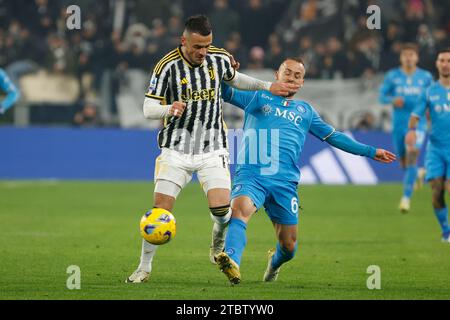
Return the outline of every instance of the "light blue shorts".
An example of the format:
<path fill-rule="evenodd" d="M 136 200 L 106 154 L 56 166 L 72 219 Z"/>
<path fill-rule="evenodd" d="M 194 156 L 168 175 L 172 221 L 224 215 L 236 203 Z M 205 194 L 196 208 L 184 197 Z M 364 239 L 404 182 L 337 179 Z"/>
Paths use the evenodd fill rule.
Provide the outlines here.
<path fill-rule="evenodd" d="M 450 151 L 446 148 L 441 148 L 435 147 L 429 142 L 427 149 L 425 160 L 425 165 L 427 173 L 426 174 L 426 180 L 429 181 L 437 178 L 444 177 L 444 179 L 450 179 Z"/>
<path fill-rule="evenodd" d="M 266 213 L 273 222 L 284 225 L 298 225 L 299 203 L 296 182 L 282 181 L 271 179 L 266 177 L 243 174 L 237 174 L 234 178 L 233 186 L 230 198 L 234 199 L 240 196 L 247 196 L 252 200 L 256 208 L 259 209 L 264 206 Z"/>

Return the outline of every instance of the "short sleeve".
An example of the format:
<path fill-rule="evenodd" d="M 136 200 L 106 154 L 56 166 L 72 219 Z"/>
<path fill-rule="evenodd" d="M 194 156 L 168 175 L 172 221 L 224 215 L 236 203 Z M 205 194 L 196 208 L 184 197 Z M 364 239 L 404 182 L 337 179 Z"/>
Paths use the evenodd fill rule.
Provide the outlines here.
<path fill-rule="evenodd" d="M 224 75 L 224 79 L 225 81 L 229 81 L 233 80 L 236 74 L 236 70 L 232 67 L 231 62 L 231 60 L 229 56 L 224 55 L 223 57 L 224 59 L 225 64 Z"/>
<path fill-rule="evenodd" d="M 222 67 L 223 67 L 222 79 L 225 81 L 230 81 L 234 79 L 236 72 L 236 71 L 232 66 L 230 57 L 232 56 L 229 52 L 222 48 L 218 48 L 214 46 L 210 46 L 209 50 L 207 51 L 211 54 L 218 54 L 220 57 L 223 63 Z"/>
<path fill-rule="evenodd" d="M 169 84 L 171 73 L 171 67 L 167 64 L 160 66 L 160 62 L 155 68 L 152 75 L 149 86 L 147 90 L 146 97 L 163 101 L 166 99 L 166 94 Z"/>

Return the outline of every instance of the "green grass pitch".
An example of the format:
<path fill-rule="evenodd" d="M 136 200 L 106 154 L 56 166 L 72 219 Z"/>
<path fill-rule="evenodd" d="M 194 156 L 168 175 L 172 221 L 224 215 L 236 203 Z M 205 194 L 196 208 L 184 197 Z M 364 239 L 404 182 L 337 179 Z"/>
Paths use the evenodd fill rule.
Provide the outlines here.
<path fill-rule="evenodd" d="M 176 239 L 160 248 L 155 258 L 150 282 L 140 285 L 125 284 L 124 280 L 136 267 L 139 259 L 141 239 L 138 228 L 140 218 L 147 207 L 151 207 L 153 187 L 152 183 L 72 182 L 32 182 L 2 181 L 0 188 L 0 299 L 277 299 L 450 299 L 450 245 L 440 243 L 440 230 L 431 208 L 429 186 L 414 195 L 411 214 L 402 215 L 396 210 L 401 192 L 401 185 L 384 185 L 371 187 L 349 186 L 302 186 L 299 190 L 302 208 L 299 237 L 300 244 L 298 253 L 294 260 L 283 266 L 278 282 L 265 284 L 261 280 L 267 263 L 266 252 L 276 244 L 271 223 L 263 211 L 254 217 L 248 228 L 248 244 L 243 257 L 241 271 L 244 281 L 238 286 L 232 287 L 216 266 L 210 264 L 208 256 L 211 224 L 205 197 L 198 185 L 191 184 L 182 193 L 174 209 L 178 227 Z M 70 264 L 81 267 L 81 290 L 68 290 L 65 284 L 69 275 L 65 272 Z M 381 290 L 367 290 L 367 267 L 374 264 L 381 268 Z"/>

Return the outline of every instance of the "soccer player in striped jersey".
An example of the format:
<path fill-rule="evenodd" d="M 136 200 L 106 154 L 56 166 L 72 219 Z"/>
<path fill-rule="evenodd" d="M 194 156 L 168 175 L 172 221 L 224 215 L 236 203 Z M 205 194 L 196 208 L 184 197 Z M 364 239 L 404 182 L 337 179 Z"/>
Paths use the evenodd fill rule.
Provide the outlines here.
<path fill-rule="evenodd" d="M 403 194 L 399 206 L 401 213 L 407 213 L 410 209 L 410 200 L 412 196 L 416 179 L 420 185 L 423 178 L 423 170 L 419 171 L 417 165 L 417 160 L 425 138 L 426 126 L 426 118 L 421 119 L 420 123 L 417 127 L 417 137 L 416 146 L 405 146 L 405 137 L 408 131 L 408 120 L 413 110 L 419 102 L 420 96 L 433 81 L 432 75 L 427 71 L 417 67 L 419 59 L 418 49 L 415 44 L 405 44 L 402 49 L 400 55 L 401 66 L 388 72 L 380 89 L 380 102 L 384 104 L 392 104 L 394 109 L 393 114 L 393 127 L 392 131 L 394 146 L 399 157 L 401 166 L 405 170 L 403 184 Z"/>
<path fill-rule="evenodd" d="M 224 50 L 212 46 L 212 29 L 207 17 L 200 15 L 188 18 L 181 40 L 181 45 L 162 58 L 154 69 L 143 107 L 144 116 L 149 119 L 164 119 L 164 126 L 158 136 L 158 143 L 161 150 L 160 156 L 156 159 L 155 174 L 154 207 L 161 208 L 172 211 L 175 200 L 185 185 L 189 183 L 195 171 L 207 197 L 211 217 L 213 221 L 212 240 L 210 251 L 210 261 L 215 264 L 215 256 L 223 250 L 226 228 L 231 217 L 230 202 L 230 191 L 231 187 L 226 127 L 223 118 L 221 95 L 221 82 L 223 81 L 234 87 L 245 90 L 267 90 L 276 95 L 286 95 L 291 91 L 299 88 L 295 85 L 284 83 L 272 83 L 257 80 L 235 71 L 234 59 Z M 143 240 L 140 263 L 137 269 L 125 282 L 131 283 L 140 283 L 148 280 L 157 246 Z"/>
<path fill-rule="evenodd" d="M 409 123 L 409 131 L 406 137 L 406 143 L 409 145 L 414 145 L 418 139 L 416 130 L 421 120 L 425 118 L 425 114 L 428 109 L 430 114 L 431 124 L 431 131 L 426 153 L 425 161 L 426 171 L 426 180 L 430 183 L 432 190 L 432 203 L 436 217 L 441 227 L 443 242 L 450 242 L 450 228 L 448 220 L 448 210 L 445 200 L 445 189 L 450 195 L 450 47 L 439 52 L 436 64 L 439 74 L 439 80 L 433 83 L 422 96 L 421 102 L 417 105 L 410 118 Z"/>
<path fill-rule="evenodd" d="M 238 161 L 231 195 L 233 212 L 225 242 L 225 250 L 217 256 L 217 262 L 221 270 L 233 284 L 238 284 L 241 279 L 239 268 L 243 251 L 247 243 L 246 234 L 247 225 L 253 214 L 263 206 L 273 224 L 278 242 L 276 249 L 269 251 L 269 261 L 263 280 L 268 282 L 275 281 L 282 265 L 293 258 L 297 249 L 297 241 L 299 206 L 297 189 L 300 173 L 298 163 L 309 132 L 320 140 L 349 153 L 368 157 L 383 163 L 390 163 L 395 160 L 395 155 L 385 150 L 360 143 L 338 131 L 322 120 L 315 109 L 307 102 L 293 99 L 296 91 L 291 92 L 288 97 L 277 97 L 266 91 L 243 91 L 224 86 L 223 96 L 225 100 L 245 110 L 245 120 L 243 138 L 239 148 Z M 305 69 L 302 59 L 289 58 L 281 64 L 276 76 L 278 81 L 295 83 L 300 87 L 304 84 Z"/>
<path fill-rule="evenodd" d="M 0 90 L 6 93 L 6 98 L 2 101 L 0 101 L 0 115 L 3 114 L 15 104 L 18 100 L 20 96 L 19 90 L 17 88 L 11 81 L 4 70 L 0 68 Z"/>

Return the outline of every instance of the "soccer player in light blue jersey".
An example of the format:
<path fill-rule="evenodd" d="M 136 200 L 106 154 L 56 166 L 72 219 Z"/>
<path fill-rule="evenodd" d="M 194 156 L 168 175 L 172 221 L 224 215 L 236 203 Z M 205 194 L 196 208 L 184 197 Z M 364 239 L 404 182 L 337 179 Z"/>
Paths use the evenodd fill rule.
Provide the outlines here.
<path fill-rule="evenodd" d="M 431 119 L 431 133 L 427 148 L 425 163 L 427 172 L 425 180 L 429 181 L 432 189 L 432 202 L 435 214 L 441 227 L 442 233 L 442 240 L 445 242 L 450 242 L 450 228 L 448 220 L 448 209 L 445 202 L 445 188 L 450 194 L 450 47 L 439 53 L 436 64 L 439 74 L 439 80 L 431 85 L 423 96 L 422 102 L 416 108 L 411 116 L 409 123 L 410 132 L 407 134 L 406 143 L 410 145 L 415 144 L 417 139 L 416 129 L 419 125 L 420 121 L 425 118 L 425 113 L 428 109 Z"/>
<path fill-rule="evenodd" d="M 428 72 L 417 67 L 419 59 L 418 49 L 416 45 L 412 44 L 405 44 L 402 49 L 400 55 L 400 60 L 401 66 L 388 72 L 380 89 L 380 93 L 379 98 L 381 103 L 393 105 L 393 127 L 392 132 L 394 145 L 397 155 L 400 159 L 401 166 L 405 170 L 403 184 L 403 195 L 400 202 L 399 208 L 402 213 L 407 213 L 410 209 L 410 200 L 412 196 L 416 179 L 420 186 L 423 179 L 423 171 L 418 175 L 418 171 L 417 160 L 425 138 L 426 126 L 426 118 L 421 119 L 417 127 L 417 140 L 415 145 L 407 147 L 405 144 L 405 137 L 408 131 L 408 120 L 412 112 L 419 102 L 420 96 L 433 81 L 432 75 Z"/>
<path fill-rule="evenodd" d="M 0 115 L 3 114 L 15 104 L 18 100 L 20 96 L 19 90 L 17 88 L 11 81 L 4 70 L 0 68 L 0 91 L 2 91 L 6 94 L 6 98 L 2 101 L 0 101 Z"/>
<path fill-rule="evenodd" d="M 297 231 L 299 207 L 297 188 L 300 176 L 298 163 L 308 133 L 312 133 L 317 138 L 347 152 L 371 158 L 388 164 L 395 160 L 395 155 L 387 151 L 359 143 L 339 132 L 323 121 L 314 108 L 306 102 L 292 99 L 296 92 L 291 92 L 287 98 L 275 96 L 267 91 L 241 91 L 223 85 L 222 96 L 224 100 L 239 107 L 245 111 L 245 120 L 243 137 L 238 156 L 238 162 L 232 188 L 232 216 L 225 242 L 225 250 L 215 257 L 221 270 L 233 284 L 239 283 L 241 279 L 239 268 L 246 243 L 246 229 L 251 216 L 263 206 L 273 223 L 278 241 L 276 250 L 269 251 L 269 263 L 263 281 L 275 281 L 282 264 L 292 259 L 297 249 Z M 288 58 L 280 67 L 276 75 L 277 81 L 291 83 L 301 87 L 304 81 L 305 69 L 302 59 Z"/>

